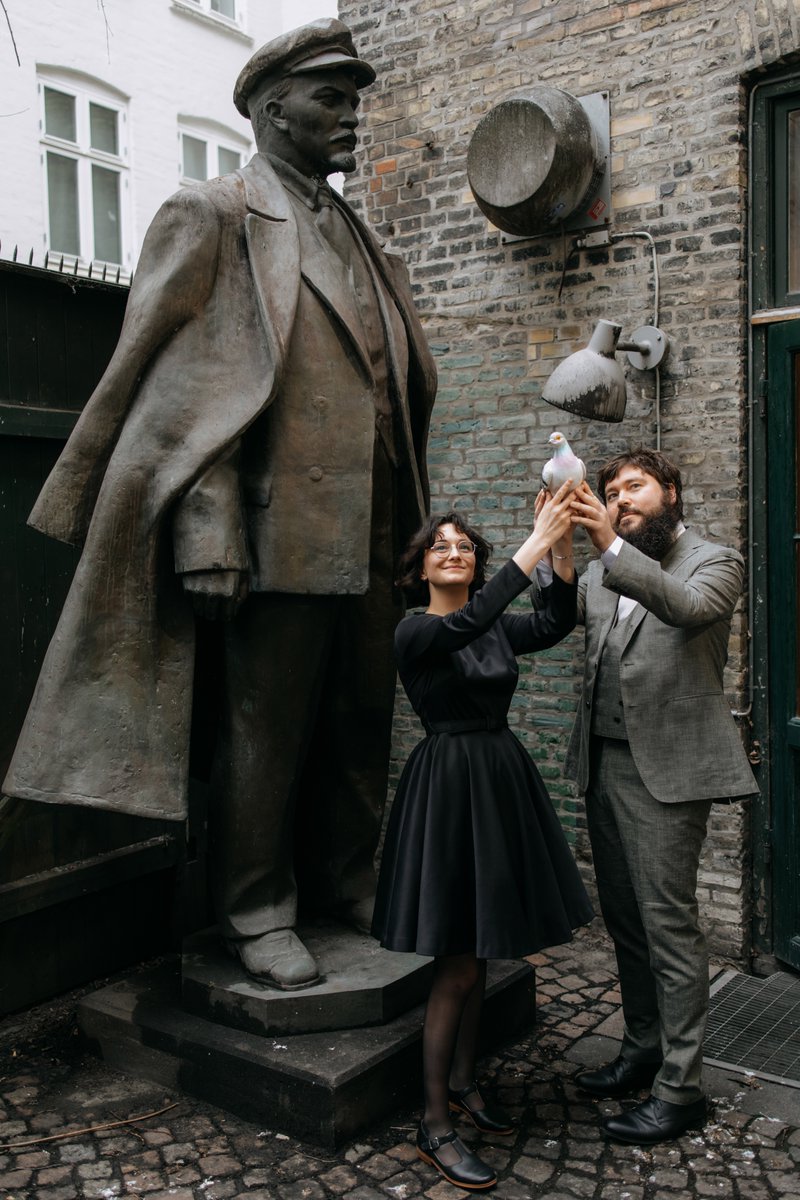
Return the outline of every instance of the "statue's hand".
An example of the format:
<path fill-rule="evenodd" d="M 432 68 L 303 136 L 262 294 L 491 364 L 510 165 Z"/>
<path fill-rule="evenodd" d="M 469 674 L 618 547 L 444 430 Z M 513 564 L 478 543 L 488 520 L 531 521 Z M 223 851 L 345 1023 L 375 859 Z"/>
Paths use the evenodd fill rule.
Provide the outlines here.
<path fill-rule="evenodd" d="M 238 570 L 209 570 L 184 573 L 181 578 L 184 590 L 191 600 L 196 615 L 211 620 L 229 620 L 233 618 L 247 595 L 248 589 L 248 581 L 246 573 Z"/>

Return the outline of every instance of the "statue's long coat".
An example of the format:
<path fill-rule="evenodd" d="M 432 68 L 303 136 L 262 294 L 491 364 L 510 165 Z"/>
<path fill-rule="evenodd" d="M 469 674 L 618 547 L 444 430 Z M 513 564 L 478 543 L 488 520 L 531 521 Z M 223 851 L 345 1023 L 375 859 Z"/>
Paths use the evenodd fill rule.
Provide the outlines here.
<path fill-rule="evenodd" d="M 11 794 L 40 801 L 81 804 L 174 820 L 186 815 L 195 619 L 175 571 L 171 519 L 182 497 L 202 484 L 200 502 L 210 507 L 203 566 L 247 570 L 248 556 L 236 470 L 226 467 L 226 452 L 278 395 L 302 285 L 311 289 L 344 336 L 350 334 L 347 299 L 319 263 L 301 259 L 299 229 L 285 191 L 266 160 L 258 154 L 241 172 L 177 193 L 160 210 L 146 236 L 118 347 L 31 514 L 31 524 L 49 535 L 85 548 L 53 639 L 3 788 Z M 419 523 L 428 502 L 424 447 L 435 390 L 435 368 L 414 310 L 405 269 L 399 259 L 384 255 L 371 233 L 350 216 L 358 227 L 374 270 L 401 313 L 408 343 L 408 375 L 397 381 L 398 427 L 403 444 L 398 481 L 407 524 Z"/>

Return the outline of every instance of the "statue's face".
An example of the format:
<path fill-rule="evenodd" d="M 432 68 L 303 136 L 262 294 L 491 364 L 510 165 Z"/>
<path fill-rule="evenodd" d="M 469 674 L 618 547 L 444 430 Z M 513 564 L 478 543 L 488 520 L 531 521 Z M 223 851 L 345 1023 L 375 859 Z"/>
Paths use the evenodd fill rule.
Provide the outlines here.
<path fill-rule="evenodd" d="M 285 132 L 291 144 L 292 164 L 304 174 L 326 177 L 334 172 L 352 172 L 356 165 L 354 152 L 357 142 L 355 131 L 359 123 L 357 112 L 360 100 L 357 88 L 350 74 L 340 69 L 298 75 L 292 78 L 290 91 L 280 100 L 281 115 Z"/>

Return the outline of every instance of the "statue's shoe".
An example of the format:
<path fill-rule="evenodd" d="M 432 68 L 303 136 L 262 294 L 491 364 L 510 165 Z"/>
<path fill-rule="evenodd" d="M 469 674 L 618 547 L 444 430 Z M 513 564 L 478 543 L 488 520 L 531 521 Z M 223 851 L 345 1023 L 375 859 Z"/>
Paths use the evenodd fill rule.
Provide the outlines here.
<path fill-rule="evenodd" d="M 372 919 L 375 902 L 374 894 L 360 900 L 339 905 L 334 911 L 334 915 L 342 922 L 364 934 L 371 934 Z"/>
<path fill-rule="evenodd" d="M 228 949 L 237 957 L 248 974 L 259 981 L 284 990 L 302 989 L 319 982 L 320 977 L 315 961 L 294 931 L 287 928 L 266 933 L 257 937 L 228 941 Z"/>

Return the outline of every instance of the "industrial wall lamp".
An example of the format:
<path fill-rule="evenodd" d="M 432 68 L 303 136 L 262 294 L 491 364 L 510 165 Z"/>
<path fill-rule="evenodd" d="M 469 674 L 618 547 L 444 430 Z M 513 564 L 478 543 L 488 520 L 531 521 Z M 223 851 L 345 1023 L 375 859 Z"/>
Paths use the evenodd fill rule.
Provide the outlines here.
<path fill-rule="evenodd" d="M 588 345 L 564 359 L 554 370 L 542 392 L 543 399 L 553 406 L 589 419 L 616 422 L 623 420 L 626 404 L 626 386 L 623 371 L 615 356 L 617 350 L 627 352 L 630 365 L 641 370 L 657 369 L 670 347 L 667 335 L 654 326 L 642 326 L 635 331 L 630 341 L 620 342 L 621 326 L 610 321 L 599 320 Z"/>
<path fill-rule="evenodd" d="M 573 249 L 590 249 L 633 238 L 646 238 L 652 251 L 654 323 L 637 328 L 629 342 L 620 342 L 621 325 L 601 319 L 587 347 L 565 359 L 555 370 L 542 391 L 543 398 L 552 405 L 585 418 L 613 422 L 622 421 L 626 406 L 625 377 L 614 353 L 625 350 L 633 367 L 654 372 L 656 446 L 661 447 L 661 388 L 659 367 L 669 348 L 668 338 L 659 328 L 659 275 L 655 240 L 647 230 L 639 229 L 623 234 L 611 234 L 610 145 L 610 116 L 608 92 L 581 97 L 551 86 L 533 86 L 496 105 L 478 122 L 467 152 L 467 174 L 477 206 L 500 231 L 519 239 L 580 232 L 573 242 Z M 565 242 L 562 287 L 569 257 Z"/>

